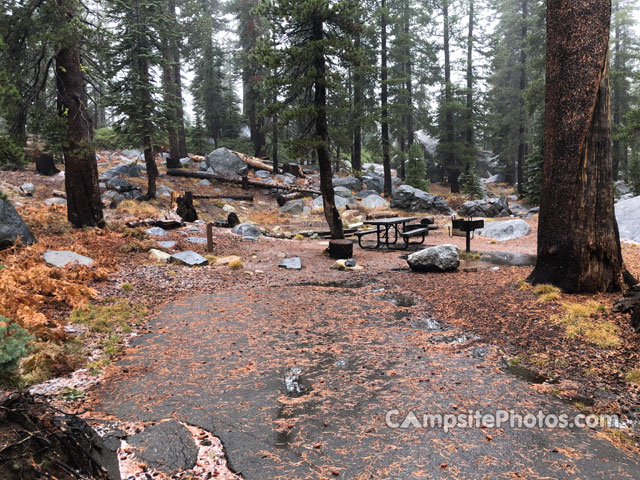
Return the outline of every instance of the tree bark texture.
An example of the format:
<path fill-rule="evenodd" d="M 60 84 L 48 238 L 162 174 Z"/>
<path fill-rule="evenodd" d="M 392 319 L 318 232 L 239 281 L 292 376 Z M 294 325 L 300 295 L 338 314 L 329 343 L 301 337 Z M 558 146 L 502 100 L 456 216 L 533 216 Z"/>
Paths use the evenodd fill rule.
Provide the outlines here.
<path fill-rule="evenodd" d="M 390 199 L 392 192 L 391 166 L 390 157 L 389 124 L 388 109 L 388 80 L 387 57 L 387 29 L 386 6 L 386 0 L 381 0 L 381 94 L 381 138 L 383 159 L 384 177 L 384 193 Z"/>
<path fill-rule="evenodd" d="M 314 81 L 315 130 L 318 139 L 318 144 L 316 149 L 320 174 L 320 189 L 323 197 L 324 213 L 331 232 L 332 239 L 340 239 L 344 238 L 342 222 L 340 215 L 335 203 L 331 163 L 329 152 L 329 141 L 328 124 L 326 108 L 327 104 L 326 93 L 326 61 L 323 52 L 316 52 L 314 63 L 316 74 Z M 320 42 L 324 37 L 323 20 L 317 16 L 313 21 L 313 41 Z"/>
<path fill-rule="evenodd" d="M 70 223 L 76 227 L 93 226 L 103 227 L 105 223 L 102 208 L 95 151 L 92 141 L 93 129 L 87 107 L 87 98 L 81 64 L 79 45 L 71 39 L 56 55 L 56 83 L 58 95 L 58 114 L 66 121 L 67 133 L 67 140 L 63 145 L 65 164 L 65 185 L 67 197 L 67 216 Z"/>
<path fill-rule="evenodd" d="M 592 292 L 618 290 L 623 287 L 623 267 L 615 218 L 611 150 L 608 48 L 611 1 L 593 0 L 549 0 L 547 10 L 547 46 L 544 174 L 538 236 L 538 254 L 536 266 L 530 277 L 531 283 L 552 283 L 567 292 Z"/>

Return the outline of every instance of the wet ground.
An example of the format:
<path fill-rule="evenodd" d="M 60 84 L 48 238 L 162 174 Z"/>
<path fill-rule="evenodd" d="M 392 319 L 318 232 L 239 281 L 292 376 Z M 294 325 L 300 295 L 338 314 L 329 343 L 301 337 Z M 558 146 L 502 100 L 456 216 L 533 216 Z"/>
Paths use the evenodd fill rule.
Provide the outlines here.
<path fill-rule="evenodd" d="M 92 396 L 93 410 L 129 421 L 149 422 L 172 418 L 214 432 L 224 444 L 230 467 L 246 479 L 393 478 L 504 478 L 603 479 L 640 478 L 640 460 L 614 447 L 595 430 L 584 429 L 500 428 L 454 428 L 447 432 L 439 428 L 394 428 L 412 411 L 422 424 L 423 414 L 466 414 L 477 411 L 513 410 L 522 415 L 540 411 L 573 415 L 580 413 L 554 397 L 537 393 L 527 380 L 507 372 L 499 355 L 489 341 L 452 328 L 432 316 L 424 299 L 412 292 L 398 291 L 391 272 L 384 280 L 341 272 L 317 277 L 307 282 L 265 281 L 263 285 L 236 287 L 180 298 L 169 305 L 149 323 L 150 333 L 140 338 Z"/>

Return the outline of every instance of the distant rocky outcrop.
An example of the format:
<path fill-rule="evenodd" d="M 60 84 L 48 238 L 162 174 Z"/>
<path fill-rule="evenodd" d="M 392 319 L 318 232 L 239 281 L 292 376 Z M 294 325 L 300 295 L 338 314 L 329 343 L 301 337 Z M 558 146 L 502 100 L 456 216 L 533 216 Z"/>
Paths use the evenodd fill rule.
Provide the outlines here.
<path fill-rule="evenodd" d="M 498 199 L 489 199 L 469 201 L 465 202 L 458 210 L 458 215 L 462 217 L 484 217 L 489 218 L 511 216 L 512 212 L 509 208 L 509 206 L 507 198 L 503 196 Z"/>
<path fill-rule="evenodd" d="M 407 185 L 401 185 L 393 193 L 391 201 L 391 208 L 396 208 L 410 211 L 421 212 L 429 212 L 438 213 L 446 215 L 451 215 L 453 211 L 443 197 L 431 194 Z"/>

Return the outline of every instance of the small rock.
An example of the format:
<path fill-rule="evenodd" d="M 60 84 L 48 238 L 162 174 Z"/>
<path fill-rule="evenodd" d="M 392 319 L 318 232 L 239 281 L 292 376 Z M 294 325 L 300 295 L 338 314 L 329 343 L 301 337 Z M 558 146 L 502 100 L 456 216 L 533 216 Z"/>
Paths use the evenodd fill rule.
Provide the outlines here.
<path fill-rule="evenodd" d="M 208 265 L 208 260 L 197 253 L 193 251 L 184 251 L 171 255 L 169 261 L 173 263 L 180 263 L 189 266 L 193 266 Z"/>
<path fill-rule="evenodd" d="M 264 170 L 259 170 L 255 172 L 255 176 L 259 178 L 269 178 L 271 174 L 268 171 Z"/>
<path fill-rule="evenodd" d="M 168 234 L 163 228 L 159 227 L 151 227 L 153 228 L 146 229 L 146 231 L 147 235 L 154 236 L 159 236 L 164 237 L 168 236 Z"/>
<path fill-rule="evenodd" d="M 133 191 L 135 187 L 129 182 L 125 179 L 121 177 L 113 177 L 107 181 L 107 187 L 111 189 L 115 190 L 119 193 L 124 193 L 128 192 Z"/>
<path fill-rule="evenodd" d="M 232 262 L 241 261 L 241 258 L 238 256 L 232 256 L 234 255 L 230 256 L 218 258 L 214 264 L 216 266 L 220 266 L 227 265 Z"/>
<path fill-rule="evenodd" d="M 175 246 L 177 242 L 175 241 L 158 241 L 157 244 L 164 248 L 170 249 L 174 247 Z"/>
<path fill-rule="evenodd" d="M 236 210 L 232 205 L 226 204 L 222 208 L 224 212 L 231 213 L 235 213 L 236 211 Z"/>
<path fill-rule="evenodd" d="M 56 205 L 67 205 L 67 201 L 65 199 L 61 198 L 51 197 L 52 198 L 48 198 L 44 201 L 45 205 L 49 206 Z"/>
<path fill-rule="evenodd" d="M 171 255 L 168 254 L 162 251 L 155 249 L 151 249 L 149 252 L 149 256 L 150 260 L 160 263 L 166 263 L 168 262 Z"/>
<path fill-rule="evenodd" d="M 473 349 L 471 355 L 474 358 L 482 358 L 486 356 L 489 352 L 489 351 L 488 347 L 484 346 L 480 346 Z"/>
<path fill-rule="evenodd" d="M 285 258 L 279 265 L 279 267 L 287 269 L 300 270 L 301 270 L 302 266 L 301 261 L 299 257 L 294 257 L 290 258 Z"/>
<path fill-rule="evenodd" d="M 95 263 L 93 259 L 67 250 L 57 251 L 48 250 L 44 252 L 43 258 L 47 264 L 57 267 L 64 267 L 68 265 L 76 263 L 85 266 L 90 266 Z"/>
<path fill-rule="evenodd" d="M 208 186 L 212 185 L 210 181 L 207 179 L 201 179 L 199 182 L 200 185 L 204 186 Z"/>
<path fill-rule="evenodd" d="M 21 191 L 27 196 L 32 196 L 35 191 L 35 186 L 31 183 L 24 183 L 20 188 Z"/>
<path fill-rule="evenodd" d="M 197 244 L 207 244 L 207 238 L 205 237 L 186 237 L 185 240 L 186 241 L 190 243 Z"/>
<path fill-rule="evenodd" d="M 356 264 L 354 259 L 350 259 L 346 260 L 344 259 L 340 259 L 335 262 L 331 267 L 332 269 L 348 271 L 362 271 L 364 267 L 356 265 Z"/>

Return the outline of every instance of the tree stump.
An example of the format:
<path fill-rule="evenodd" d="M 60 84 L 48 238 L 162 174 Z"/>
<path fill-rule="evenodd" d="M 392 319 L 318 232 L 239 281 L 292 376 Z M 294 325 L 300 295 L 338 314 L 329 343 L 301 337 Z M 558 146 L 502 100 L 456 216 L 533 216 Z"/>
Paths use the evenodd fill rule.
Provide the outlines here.
<path fill-rule="evenodd" d="M 288 163 L 282 165 L 282 170 L 284 173 L 288 173 L 295 176 L 299 178 L 305 178 L 305 176 L 300 165 L 296 163 Z"/>
<path fill-rule="evenodd" d="M 182 221 L 187 222 L 193 222 L 197 220 L 198 216 L 195 208 L 193 204 L 193 197 L 192 192 L 185 192 L 184 197 L 178 197 L 177 202 L 177 208 L 176 213 L 181 217 Z"/>
<path fill-rule="evenodd" d="M 228 214 L 227 221 L 229 228 L 233 228 L 241 223 L 236 213 L 232 212 Z"/>
<path fill-rule="evenodd" d="M 182 165 L 179 158 L 174 158 L 170 156 L 166 158 L 166 162 L 167 168 L 175 169 L 182 168 Z"/>
<path fill-rule="evenodd" d="M 60 172 L 56 167 L 54 158 L 50 154 L 44 153 L 40 153 L 36 160 L 36 172 L 42 175 L 51 176 Z"/>
<path fill-rule="evenodd" d="M 330 240 L 329 245 L 329 253 L 331 258 L 336 259 L 348 259 L 353 257 L 353 241 L 345 239 L 339 239 L 335 240 Z"/>

